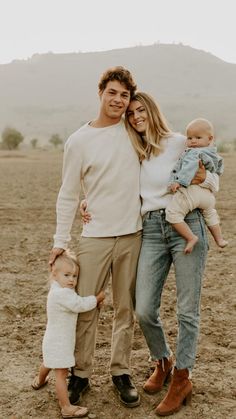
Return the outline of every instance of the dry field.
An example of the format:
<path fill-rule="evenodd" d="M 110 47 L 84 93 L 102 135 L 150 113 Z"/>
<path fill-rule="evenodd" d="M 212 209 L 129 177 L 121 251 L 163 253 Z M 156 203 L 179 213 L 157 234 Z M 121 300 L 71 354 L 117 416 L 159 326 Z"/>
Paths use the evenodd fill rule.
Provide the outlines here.
<path fill-rule="evenodd" d="M 55 226 L 55 202 L 60 183 L 62 152 L 35 151 L 30 153 L 18 152 L 7 153 L 2 151 L 0 155 L 0 216 L 1 230 L 0 253 L 0 293 L 1 297 L 0 312 L 1 323 L 0 332 L 0 367 L 1 375 L 0 398 L 0 419 L 54 419 L 61 418 L 55 395 L 53 374 L 48 386 L 37 392 L 32 390 L 30 385 L 41 360 L 41 342 L 46 322 L 45 307 L 47 291 L 47 262 Z M 201 331 L 197 361 L 193 374 L 194 391 L 192 405 L 184 408 L 175 417 L 180 419 L 227 419 L 236 418 L 235 363 L 236 344 L 235 323 L 235 284 L 236 190 L 234 180 L 236 176 L 236 154 L 225 156 L 225 172 L 221 180 L 221 190 L 218 196 L 217 204 L 225 236 L 229 241 L 229 246 L 222 251 L 218 250 L 210 237 L 210 250 L 203 288 L 202 301 Z M 156 396 L 149 396 L 142 391 L 142 384 L 150 369 L 147 350 L 144 339 L 137 324 L 135 331 L 132 362 L 133 377 L 141 393 L 141 407 L 128 409 L 120 405 L 114 392 L 109 375 L 109 361 L 112 314 L 112 305 L 110 293 L 108 288 L 106 303 L 101 313 L 94 370 L 91 390 L 84 395 L 82 404 L 88 406 L 92 417 L 98 419 L 146 419 L 156 417 L 153 411 L 154 407 L 163 396 L 166 389 Z M 175 311 L 175 287 L 172 273 L 164 291 L 162 313 L 171 346 L 174 351 L 177 330 Z M 73 239 L 72 248 L 76 249 L 76 241 L 80 228 L 78 221 L 73 228 Z"/>

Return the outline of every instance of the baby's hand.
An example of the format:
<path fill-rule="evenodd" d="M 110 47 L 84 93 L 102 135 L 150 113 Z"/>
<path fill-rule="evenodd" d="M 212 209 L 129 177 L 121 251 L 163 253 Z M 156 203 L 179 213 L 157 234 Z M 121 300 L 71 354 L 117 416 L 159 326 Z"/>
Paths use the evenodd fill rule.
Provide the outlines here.
<path fill-rule="evenodd" d="M 180 184 L 177 182 L 173 183 L 172 183 L 170 187 L 171 191 L 174 193 L 180 188 Z"/>
<path fill-rule="evenodd" d="M 97 302 L 97 306 L 99 309 L 102 305 L 105 298 L 105 293 L 104 291 L 100 291 L 96 296 Z"/>
<path fill-rule="evenodd" d="M 87 203 L 86 199 L 83 199 L 80 204 L 80 212 L 82 220 L 84 224 L 89 223 L 91 219 L 91 215 L 88 211 L 87 213 Z"/>

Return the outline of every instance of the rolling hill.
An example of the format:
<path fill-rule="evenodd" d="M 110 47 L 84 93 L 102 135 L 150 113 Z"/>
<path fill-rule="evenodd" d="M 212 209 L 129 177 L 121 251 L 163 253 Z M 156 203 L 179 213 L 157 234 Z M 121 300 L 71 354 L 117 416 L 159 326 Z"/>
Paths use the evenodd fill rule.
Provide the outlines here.
<path fill-rule="evenodd" d="M 209 53 L 179 44 L 157 44 L 149 46 L 143 46 L 100 52 L 61 54 L 36 54 L 27 60 L 17 60 L 8 64 L 0 65 L 0 132 L 8 125 L 20 130 L 27 140 L 35 136 L 45 143 L 52 134 L 58 133 L 65 138 L 87 120 L 96 116 L 98 103 L 97 84 L 101 73 L 110 66 L 122 65 L 131 70 L 140 90 L 150 93 L 160 104 L 173 129 L 182 131 L 189 120 L 199 116 L 209 118 L 215 126 L 217 137 L 227 141 L 236 137 L 235 119 L 236 99 L 236 64 L 227 63 Z"/>

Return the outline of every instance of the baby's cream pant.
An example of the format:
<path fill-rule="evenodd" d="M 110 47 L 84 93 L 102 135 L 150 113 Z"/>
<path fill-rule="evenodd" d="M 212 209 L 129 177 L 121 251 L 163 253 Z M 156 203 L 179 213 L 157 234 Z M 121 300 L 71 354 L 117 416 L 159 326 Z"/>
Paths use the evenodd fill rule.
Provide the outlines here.
<path fill-rule="evenodd" d="M 219 217 L 215 208 L 215 197 L 213 193 L 208 189 L 202 187 L 198 185 L 191 185 L 186 188 L 181 186 L 174 195 L 171 201 L 168 205 L 166 209 L 166 220 L 171 223 L 178 223 L 183 222 L 186 215 L 190 212 L 197 208 L 201 209 L 205 221 L 208 226 L 212 226 L 219 223 Z"/>

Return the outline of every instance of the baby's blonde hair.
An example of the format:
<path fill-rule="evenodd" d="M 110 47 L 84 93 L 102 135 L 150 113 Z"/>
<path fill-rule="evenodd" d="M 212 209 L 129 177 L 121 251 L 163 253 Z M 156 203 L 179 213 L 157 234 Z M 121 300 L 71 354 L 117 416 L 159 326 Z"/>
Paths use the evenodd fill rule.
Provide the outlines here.
<path fill-rule="evenodd" d="M 206 132 L 208 135 L 213 136 L 214 136 L 214 130 L 213 125 L 209 120 L 202 118 L 196 118 L 189 123 L 186 128 L 186 134 L 188 130 L 193 128 L 195 127 L 193 126 L 198 127 Z"/>

